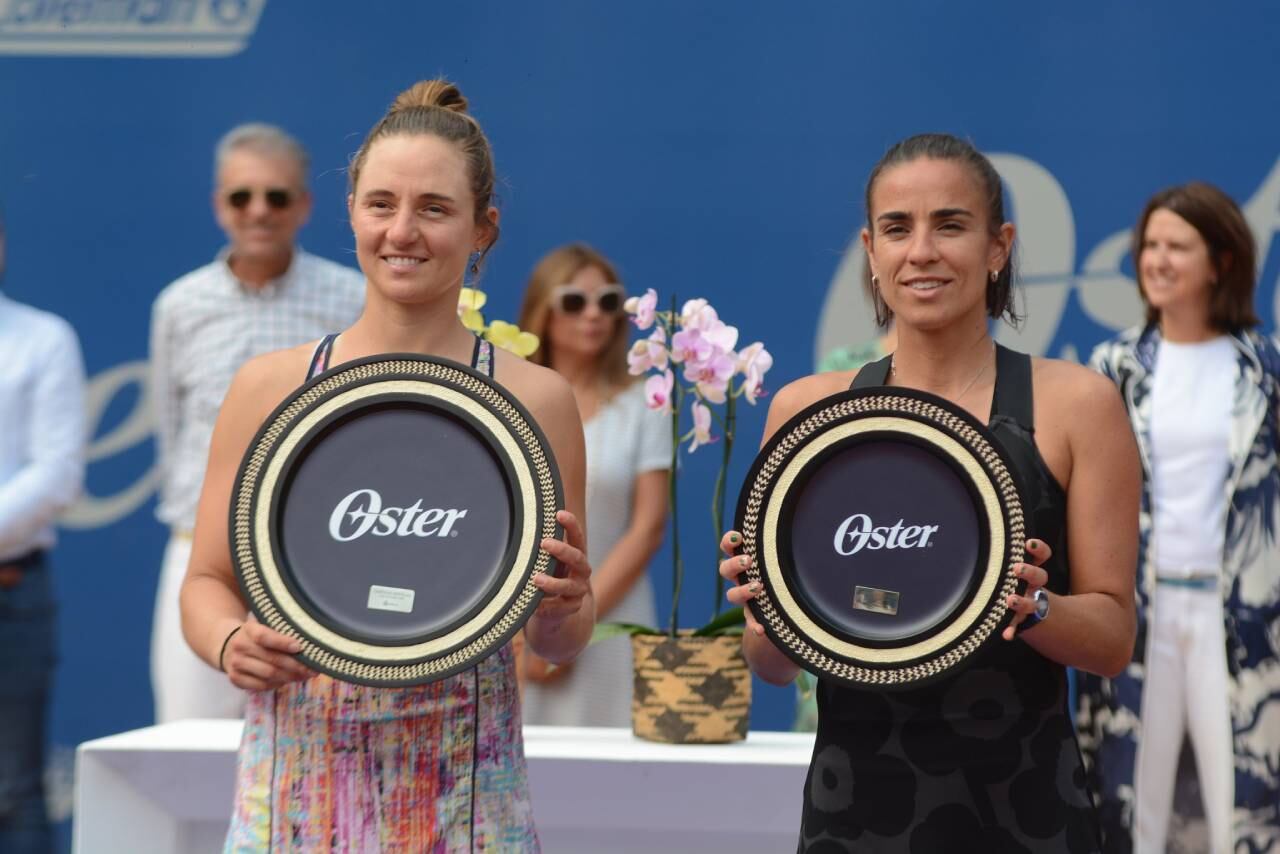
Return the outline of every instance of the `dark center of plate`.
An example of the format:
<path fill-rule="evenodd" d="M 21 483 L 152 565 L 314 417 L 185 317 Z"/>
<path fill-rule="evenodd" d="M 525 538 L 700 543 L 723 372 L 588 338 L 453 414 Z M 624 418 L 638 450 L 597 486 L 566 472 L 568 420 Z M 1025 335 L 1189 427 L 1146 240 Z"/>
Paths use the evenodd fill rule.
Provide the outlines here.
<path fill-rule="evenodd" d="M 378 644 L 413 643 L 443 634 L 477 613 L 506 578 L 505 558 L 512 543 L 513 502 L 508 472 L 486 438 L 450 407 L 402 401 L 367 405 L 330 423 L 298 449 L 279 499 L 277 553 L 286 581 L 313 616 L 346 637 Z"/>
<path fill-rule="evenodd" d="M 941 452 L 896 434 L 867 434 L 839 444 L 808 464 L 797 480 L 786 506 L 786 517 L 781 527 L 783 554 L 790 553 L 788 583 L 805 611 L 827 629 L 848 641 L 876 646 L 899 645 L 927 635 L 942 625 L 969 599 L 986 554 L 985 514 L 976 507 L 977 496 L 970 483 Z"/>

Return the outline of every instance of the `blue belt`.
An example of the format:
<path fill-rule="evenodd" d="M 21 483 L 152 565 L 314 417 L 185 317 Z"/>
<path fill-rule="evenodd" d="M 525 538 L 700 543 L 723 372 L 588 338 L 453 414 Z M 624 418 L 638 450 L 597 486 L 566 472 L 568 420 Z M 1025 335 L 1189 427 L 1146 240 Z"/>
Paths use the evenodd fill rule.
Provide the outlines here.
<path fill-rule="evenodd" d="M 1188 589 L 1207 591 L 1216 590 L 1219 583 L 1219 577 L 1215 575 L 1193 575 L 1184 577 L 1172 576 L 1159 576 L 1155 579 L 1157 584 Z"/>

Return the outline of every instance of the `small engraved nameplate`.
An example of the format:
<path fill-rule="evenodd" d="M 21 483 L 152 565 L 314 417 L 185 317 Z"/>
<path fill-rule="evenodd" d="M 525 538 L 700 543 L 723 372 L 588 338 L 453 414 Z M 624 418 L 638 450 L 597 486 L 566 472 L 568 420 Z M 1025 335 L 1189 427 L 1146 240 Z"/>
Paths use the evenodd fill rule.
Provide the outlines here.
<path fill-rule="evenodd" d="M 853 605 L 854 609 L 867 611 L 889 615 L 896 615 L 898 611 L 900 594 L 896 591 L 860 586 L 855 586 Z"/>
<path fill-rule="evenodd" d="M 415 594 L 414 590 L 378 585 L 371 585 L 367 605 L 368 609 L 412 613 Z"/>

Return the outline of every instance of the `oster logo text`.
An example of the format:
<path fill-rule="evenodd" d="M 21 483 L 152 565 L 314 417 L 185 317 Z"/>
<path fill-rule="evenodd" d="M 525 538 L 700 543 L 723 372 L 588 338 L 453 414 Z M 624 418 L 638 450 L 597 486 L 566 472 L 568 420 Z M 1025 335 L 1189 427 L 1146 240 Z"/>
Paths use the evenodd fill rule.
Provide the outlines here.
<path fill-rule="evenodd" d="M 845 519 L 837 529 L 834 538 L 834 551 L 843 556 L 852 555 L 864 549 L 872 550 L 889 549 L 924 548 L 930 544 L 930 539 L 939 529 L 940 525 L 905 525 L 902 518 L 891 526 L 876 526 L 867 514 L 854 514 Z"/>
<path fill-rule="evenodd" d="M 467 515 L 467 510 L 434 508 L 423 510 L 421 498 L 408 507 L 383 507 L 381 495 L 375 490 L 366 488 L 354 491 L 341 500 L 334 509 L 329 519 L 329 534 L 335 541 L 346 542 L 355 540 L 365 535 L 384 536 L 448 537 L 452 534 L 455 523 Z"/>

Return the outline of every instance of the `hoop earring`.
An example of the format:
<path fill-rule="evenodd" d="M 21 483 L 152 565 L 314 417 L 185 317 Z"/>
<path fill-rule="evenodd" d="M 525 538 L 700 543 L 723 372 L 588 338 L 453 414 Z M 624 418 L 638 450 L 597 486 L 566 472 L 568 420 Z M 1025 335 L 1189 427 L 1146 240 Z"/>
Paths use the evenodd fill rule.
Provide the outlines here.
<path fill-rule="evenodd" d="M 874 311 L 878 327 L 882 327 L 886 326 L 893 316 L 881 293 L 878 276 L 872 275 L 871 280 L 873 286 L 871 295 Z"/>

